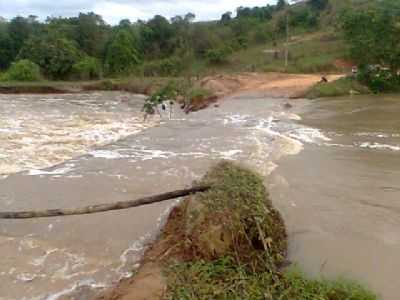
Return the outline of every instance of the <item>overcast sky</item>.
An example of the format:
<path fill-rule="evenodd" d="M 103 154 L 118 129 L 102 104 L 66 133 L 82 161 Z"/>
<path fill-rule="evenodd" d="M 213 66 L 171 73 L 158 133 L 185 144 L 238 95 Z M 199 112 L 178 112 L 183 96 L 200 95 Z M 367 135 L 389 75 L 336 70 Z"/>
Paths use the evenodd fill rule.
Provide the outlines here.
<path fill-rule="evenodd" d="M 25 16 L 30 15 L 38 15 L 43 21 L 46 16 L 64 16 L 68 17 L 77 15 L 80 12 L 87 12 L 92 11 L 103 16 L 108 23 L 115 24 L 119 22 L 119 20 L 127 18 L 133 21 L 140 19 L 144 20 L 148 19 L 156 14 L 160 14 L 167 17 L 171 17 L 184 14 L 188 12 L 192 12 L 196 14 L 198 20 L 206 20 L 219 19 L 222 14 L 227 11 L 233 11 L 240 6 L 264 6 L 269 3 L 272 4 L 277 0 L 171 0 L 70 0 L 13 0 L 9 1 L 5 0 L 0 0 L 0 16 L 9 19 L 17 15 Z"/>

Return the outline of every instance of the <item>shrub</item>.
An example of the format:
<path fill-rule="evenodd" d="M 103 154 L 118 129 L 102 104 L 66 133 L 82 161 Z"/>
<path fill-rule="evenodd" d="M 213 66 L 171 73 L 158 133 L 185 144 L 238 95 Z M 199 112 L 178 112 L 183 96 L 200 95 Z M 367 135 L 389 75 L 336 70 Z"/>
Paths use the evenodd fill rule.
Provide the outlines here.
<path fill-rule="evenodd" d="M 89 56 L 84 58 L 80 61 L 73 65 L 72 70 L 73 77 L 77 79 L 87 80 L 98 79 L 102 77 L 102 70 L 100 62 L 96 58 L 90 57 Z"/>
<path fill-rule="evenodd" d="M 146 113 L 149 114 L 154 114 L 155 112 L 155 107 L 165 101 L 170 100 L 172 101 L 175 100 L 179 93 L 179 90 L 178 83 L 174 81 L 170 81 L 164 86 L 160 88 L 155 92 L 153 93 L 146 99 L 142 110 Z"/>
<path fill-rule="evenodd" d="M 359 69 L 358 80 L 368 86 L 372 91 L 376 93 L 392 91 L 398 91 L 400 88 L 400 78 L 398 74 L 393 74 L 390 70 L 378 67 L 365 66 L 361 66 Z"/>
<path fill-rule="evenodd" d="M 41 80 L 40 67 L 36 64 L 28 60 L 21 60 L 11 65 L 9 69 L 2 77 L 3 80 L 14 81 L 37 81 Z"/>
<path fill-rule="evenodd" d="M 137 42 L 128 30 L 124 29 L 120 29 L 115 35 L 108 46 L 106 51 L 105 64 L 105 68 L 109 74 L 118 75 L 127 74 L 131 72 L 140 62 L 138 50 Z"/>
<path fill-rule="evenodd" d="M 54 79 L 64 79 L 69 76 L 72 69 L 72 66 L 80 60 L 81 54 L 76 45 L 75 42 L 56 35 L 48 35 L 44 36 L 35 36 L 26 41 L 18 56 L 21 59 L 28 59 L 40 66 L 44 74 Z"/>
<path fill-rule="evenodd" d="M 172 76 L 177 76 L 183 71 L 183 67 L 182 60 L 178 58 L 174 57 L 170 58 L 150 62 L 143 65 L 143 74 L 146 76 L 163 76 L 167 77 Z"/>
<path fill-rule="evenodd" d="M 227 62 L 228 60 L 228 55 L 233 51 L 229 48 L 220 48 L 218 49 L 212 49 L 207 51 L 206 53 L 206 57 L 209 62 L 213 64 L 222 64 Z"/>

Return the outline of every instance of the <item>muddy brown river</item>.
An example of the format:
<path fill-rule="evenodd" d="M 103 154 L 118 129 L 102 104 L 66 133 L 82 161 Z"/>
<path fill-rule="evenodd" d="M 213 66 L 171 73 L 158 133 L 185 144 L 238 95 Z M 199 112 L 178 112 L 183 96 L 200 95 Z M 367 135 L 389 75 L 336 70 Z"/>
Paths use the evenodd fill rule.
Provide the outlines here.
<path fill-rule="evenodd" d="M 360 281 L 375 290 L 386 300 L 397 299 L 400 230 L 400 206 L 396 202 L 400 194 L 400 125 L 397 117 L 400 112 L 399 97 L 360 97 L 314 101 L 273 99 L 260 94 L 243 94 L 223 100 L 220 105 L 187 116 L 175 108 L 170 121 L 167 112 L 144 123 L 140 110 L 143 103 L 143 96 L 112 92 L 62 95 L 0 95 L 0 210 L 67 208 L 132 199 L 188 186 L 203 175 L 211 165 L 222 159 L 240 161 L 264 175 L 276 206 L 283 212 L 290 236 L 290 259 L 311 275 L 330 277 L 342 276 Z M 0 220 L 0 300 L 23 300 L 90 299 L 96 292 L 132 274 L 147 244 L 154 238 L 171 208 L 177 201 L 124 211 L 76 217 L 13 221 Z M 285 109 L 286 102 L 293 103 L 293 108 Z"/>

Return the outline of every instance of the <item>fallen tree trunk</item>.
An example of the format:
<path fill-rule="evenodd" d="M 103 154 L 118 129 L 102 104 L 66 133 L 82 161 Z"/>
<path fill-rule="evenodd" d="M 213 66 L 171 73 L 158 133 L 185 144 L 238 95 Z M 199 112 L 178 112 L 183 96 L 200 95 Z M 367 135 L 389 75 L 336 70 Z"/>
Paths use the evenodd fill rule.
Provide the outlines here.
<path fill-rule="evenodd" d="M 179 190 L 134 200 L 123 202 L 118 202 L 110 204 L 102 204 L 89 206 L 76 209 L 56 209 L 40 211 L 3 212 L 0 212 L 0 219 L 23 219 L 44 218 L 60 216 L 85 215 L 117 210 L 123 210 L 127 209 L 161 202 L 182 197 L 209 190 L 211 186 L 200 186 L 187 189 Z"/>

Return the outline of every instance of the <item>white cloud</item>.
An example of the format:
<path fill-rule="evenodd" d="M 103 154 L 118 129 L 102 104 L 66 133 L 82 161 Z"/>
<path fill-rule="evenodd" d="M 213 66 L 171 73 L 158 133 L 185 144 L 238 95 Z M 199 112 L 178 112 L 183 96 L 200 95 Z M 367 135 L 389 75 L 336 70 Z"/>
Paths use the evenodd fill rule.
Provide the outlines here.
<path fill-rule="evenodd" d="M 85 12 L 92 11 L 103 16 L 106 21 L 112 24 L 117 24 L 119 20 L 127 18 L 135 21 L 138 19 L 147 19 L 157 14 L 165 16 L 169 18 L 178 15 L 182 15 L 188 12 L 192 12 L 196 14 L 198 20 L 209 20 L 218 19 L 225 11 L 233 11 L 240 6 L 263 6 L 268 3 L 273 4 L 277 0 L 186 0 L 99 0 L 95 1 L 89 0 L 62 0 L 58 1 L 50 0 L 15 0 L 11 2 L 0 0 L 0 14 L 4 17 L 11 18 L 17 15 L 38 15 L 42 20 L 47 16 L 72 16 L 76 15 L 80 12 Z"/>

